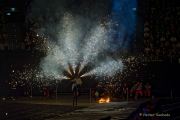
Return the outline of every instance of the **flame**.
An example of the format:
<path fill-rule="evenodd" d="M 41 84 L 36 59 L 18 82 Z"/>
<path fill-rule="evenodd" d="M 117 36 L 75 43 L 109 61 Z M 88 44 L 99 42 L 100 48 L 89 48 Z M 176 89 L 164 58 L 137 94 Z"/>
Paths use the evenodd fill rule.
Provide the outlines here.
<path fill-rule="evenodd" d="M 97 102 L 102 103 L 109 103 L 110 102 L 110 98 L 109 97 L 107 98 L 103 98 L 99 99 L 99 101 Z"/>
<path fill-rule="evenodd" d="M 110 102 L 110 98 L 109 97 L 106 99 L 106 103 L 109 103 Z"/>

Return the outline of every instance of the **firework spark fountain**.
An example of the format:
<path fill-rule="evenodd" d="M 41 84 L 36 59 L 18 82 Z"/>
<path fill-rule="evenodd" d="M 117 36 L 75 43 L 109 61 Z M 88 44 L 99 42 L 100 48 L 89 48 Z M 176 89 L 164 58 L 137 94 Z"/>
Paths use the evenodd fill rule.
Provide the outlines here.
<path fill-rule="evenodd" d="M 78 70 L 78 74 L 82 71 L 87 64 L 96 64 L 94 69 L 90 71 L 81 75 L 81 77 L 90 75 L 105 76 L 111 76 L 115 75 L 116 72 L 120 70 L 121 71 L 123 67 L 122 61 L 121 60 L 106 59 L 104 63 L 102 60 L 99 60 L 98 57 L 99 54 L 104 52 L 108 47 L 108 30 L 103 26 L 99 24 L 92 28 L 84 39 L 85 39 L 83 43 L 85 43 L 82 49 L 78 48 L 82 42 L 78 39 L 80 39 L 82 35 L 80 35 L 81 33 L 78 26 L 77 27 L 73 21 L 73 17 L 69 14 L 65 14 L 65 15 L 62 21 L 63 21 L 63 27 L 62 33 L 60 32 L 61 37 L 59 38 L 58 42 L 61 43 L 61 47 L 55 44 L 50 46 L 51 48 L 47 56 L 43 59 L 41 63 L 41 67 L 43 71 L 46 75 L 50 75 L 56 77 L 54 78 L 59 78 L 59 77 L 65 70 L 72 78 L 76 73 L 75 72 L 77 68 Z M 80 68 L 78 69 L 78 64 L 80 64 Z M 70 21 L 70 25 L 68 24 Z M 73 28 L 75 27 L 76 29 Z M 97 65 L 100 64 L 99 66 Z M 71 68 L 72 70 L 69 69 Z"/>
<path fill-rule="evenodd" d="M 40 65 L 41 71 L 45 77 L 49 77 L 50 76 L 56 79 L 72 79 L 78 77 L 83 77 L 91 75 L 100 76 L 106 76 L 110 77 L 115 75 L 117 73 L 121 72 L 123 68 L 123 64 L 122 60 L 116 58 L 112 59 L 109 54 L 107 58 L 107 51 L 112 51 L 111 48 L 118 45 L 120 43 L 114 44 L 115 39 L 111 32 L 115 32 L 114 27 L 120 20 L 118 21 L 114 18 L 112 13 L 112 18 L 104 20 L 100 13 L 94 14 L 94 17 L 92 16 L 88 17 L 83 15 L 77 14 L 71 10 L 67 10 L 63 5 L 67 4 L 64 0 L 59 8 L 58 4 L 48 3 L 53 5 L 50 7 L 46 7 L 48 8 L 43 11 L 47 11 L 44 14 L 42 10 L 39 10 L 40 13 L 33 11 L 41 8 L 45 9 L 43 5 L 37 4 L 40 2 L 36 1 L 32 7 L 32 12 L 28 17 L 33 18 L 38 16 L 40 19 L 38 21 L 40 27 L 35 30 L 39 36 L 44 35 L 49 42 L 44 46 L 48 46 L 47 56 L 42 59 Z M 53 16 L 49 20 L 39 16 L 41 12 L 46 16 Z M 118 33 L 131 36 L 129 34 L 124 33 L 128 31 L 118 31 Z M 123 39 L 120 41 L 124 41 L 124 38 L 118 36 L 118 39 Z M 92 22 L 91 18 L 96 18 Z M 134 15 L 134 12 L 128 16 Z M 134 23 L 132 26 L 130 23 L 130 26 L 134 27 Z M 53 6 L 53 12 L 51 10 Z M 133 18 L 133 24 L 135 20 Z M 118 46 L 119 48 L 124 46 Z M 33 7 L 36 7 L 35 10 Z M 86 69 L 86 71 L 82 70 Z M 114 10 L 111 11 L 114 12 Z"/>

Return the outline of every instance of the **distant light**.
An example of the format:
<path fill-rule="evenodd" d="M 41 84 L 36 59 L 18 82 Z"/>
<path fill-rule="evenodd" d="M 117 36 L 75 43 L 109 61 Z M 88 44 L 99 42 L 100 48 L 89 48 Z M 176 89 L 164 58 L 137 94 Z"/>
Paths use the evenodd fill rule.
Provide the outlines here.
<path fill-rule="evenodd" d="M 5 14 L 8 16 L 10 16 L 12 14 L 8 12 L 8 13 Z"/>
<path fill-rule="evenodd" d="M 40 34 L 35 35 L 38 37 L 39 35 Z"/>
<path fill-rule="evenodd" d="M 16 9 L 15 8 L 11 8 L 11 10 L 13 13 Z"/>
<path fill-rule="evenodd" d="M 136 11 L 136 8 L 132 8 L 133 11 Z"/>

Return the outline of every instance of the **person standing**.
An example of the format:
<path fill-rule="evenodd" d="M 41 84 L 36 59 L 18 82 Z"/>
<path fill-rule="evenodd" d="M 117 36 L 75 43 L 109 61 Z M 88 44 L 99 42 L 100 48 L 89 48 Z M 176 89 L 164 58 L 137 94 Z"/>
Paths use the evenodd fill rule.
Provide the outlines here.
<path fill-rule="evenodd" d="M 78 85 L 77 86 L 76 82 L 73 82 L 72 86 L 73 98 L 73 106 L 77 106 L 77 98 L 79 94 Z"/>
<path fill-rule="evenodd" d="M 77 99 L 80 94 L 80 90 L 82 83 L 82 79 L 78 77 L 74 77 L 76 78 L 72 79 L 72 83 L 73 81 L 72 85 L 73 99 L 73 106 L 77 106 Z"/>
<path fill-rule="evenodd" d="M 145 97 L 150 97 L 151 95 L 151 87 L 150 83 L 146 83 L 145 88 L 145 93 L 144 91 Z"/>
<path fill-rule="evenodd" d="M 95 101 L 98 101 L 99 97 L 99 93 L 97 89 L 95 92 Z"/>
<path fill-rule="evenodd" d="M 141 98 L 143 96 L 142 87 L 143 87 L 142 82 L 137 82 L 136 85 L 135 98 L 136 101 L 140 95 Z"/>
<path fill-rule="evenodd" d="M 128 96 L 128 87 L 126 83 L 124 83 L 123 88 L 123 97 L 125 100 Z"/>

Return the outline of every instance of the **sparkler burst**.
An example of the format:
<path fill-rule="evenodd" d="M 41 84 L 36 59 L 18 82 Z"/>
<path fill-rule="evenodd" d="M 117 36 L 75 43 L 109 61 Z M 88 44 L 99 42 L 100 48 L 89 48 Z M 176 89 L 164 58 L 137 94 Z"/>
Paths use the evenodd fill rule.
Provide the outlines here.
<path fill-rule="evenodd" d="M 92 8 L 84 9 L 83 6 L 78 6 L 77 10 L 75 10 L 77 6 L 70 5 L 71 1 L 61 0 L 62 1 L 56 0 L 54 2 L 50 2 L 47 0 L 33 0 L 30 12 L 27 16 L 27 20 L 31 21 L 35 20 L 38 24 L 33 31 L 36 33 L 36 37 L 40 37 L 42 36 L 47 39 L 44 39 L 44 45 L 46 49 L 46 56 L 41 61 L 39 66 L 41 71 L 42 76 L 55 79 L 73 79 L 79 77 L 84 77 L 92 75 L 98 77 L 110 77 L 114 76 L 118 73 L 122 72 L 124 66 L 122 60 L 115 58 L 116 59 L 108 58 L 114 56 L 109 54 L 113 52 L 113 54 L 125 46 L 125 44 L 128 44 L 132 34 L 133 34 L 135 26 L 135 11 L 132 12 L 132 5 L 136 5 L 133 1 L 129 2 L 127 8 L 125 2 L 126 1 L 112 0 L 112 8 L 109 8 L 108 3 L 97 2 L 97 6 L 92 6 Z M 125 5 L 124 9 L 118 9 L 117 4 L 121 5 L 119 6 Z M 48 2 L 47 6 L 41 5 L 45 2 Z M 107 15 L 108 11 L 111 11 L 112 13 Z M 97 12 L 96 8 L 100 9 Z M 128 21 L 132 19 L 133 17 L 132 21 Z"/>
<path fill-rule="evenodd" d="M 81 23 L 80 25 L 75 18 L 71 15 L 66 13 L 63 18 L 62 21 L 60 28 L 62 28 L 59 33 L 58 43 L 51 43 L 49 46 L 50 48 L 48 52 L 46 57 L 42 60 L 40 66 L 45 76 L 52 76 L 55 78 L 66 78 L 64 77 L 58 77 L 63 75 L 65 71 L 67 74 L 67 78 L 73 78 L 79 76 L 84 77 L 89 75 L 104 76 L 112 76 L 116 74 L 116 72 L 121 72 L 122 68 L 123 68 L 123 64 L 121 60 L 106 59 L 106 57 L 102 58 L 107 60 L 104 62 L 100 59 L 99 58 L 99 54 L 104 53 L 102 54 L 106 54 L 104 50 L 107 50 L 109 46 L 108 45 L 109 40 L 108 37 L 108 29 L 99 23 L 97 23 L 92 27 L 90 29 L 86 35 L 83 35 L 86 37 L 82 38 L 83 34 L 81 27 Z M 82 70 L 89 64 L 94 66 L 95 67 L 85 73 L 81 73 Z"/>

